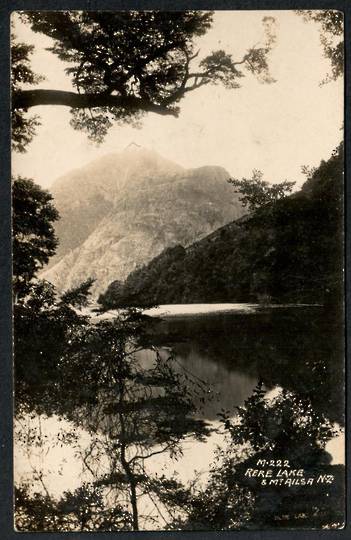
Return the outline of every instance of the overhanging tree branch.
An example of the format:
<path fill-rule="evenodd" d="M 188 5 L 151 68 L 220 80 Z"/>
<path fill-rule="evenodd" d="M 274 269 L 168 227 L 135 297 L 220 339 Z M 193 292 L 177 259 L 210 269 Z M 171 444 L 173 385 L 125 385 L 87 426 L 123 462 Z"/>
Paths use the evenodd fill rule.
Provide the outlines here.
<path fill-rule="evenodd" d="M 176 109 L 171 109 L 144 99 L 133 96 L 121 96 L 102 93 L 89 93 L 79 94 L 74 92 L 45 89 L 35 89 L 33 90 L 24 90 L 16 92 L 13 96 L 12 105 L 14 109 L 22 109 L 26 110 L 32 107 L 50 105 L 59 105 L 77 109 L 105 107 L 113 107 L 131 110 L 151 112 L 162 115 L 177 116 L 178 112 Z"/>
<path fill-rule="evenodd" d="M 30 70 L 29 55 L 33 49 L 29 46 L 14 43 L 12 49 L 13 67 L 12 91 L 13 101 L 13 125 L 12 132 L 15 148 L 22 152 L 31 140 L 39 123 L 36 117 L 29 117 L 26 112 L 33 107 L 47 105 L 70 107 L 72 113 L 71 126 L 87 133 L 89 138 L 101 143 L 114 122 L 140 125 L 140 118 L 145 113 L 152 112 L 159 115 L 177 117 L 179 113 L 178 103 L 189 93 L 209 84 L 221 84 L 228 89 L 239 89 L 239 79 L 245 76 L 238 68 L 239 64 L 265 82 L 274 82 L 269 75 L 266 57 L 274 42 L 269 27 L 265 21 L 265 34 L 269 34 L 263 47 L 250 49 L 237 63 L 223 50 L 214 51 L 193 65 L 200 52 L 194 52 L 196 38 L 206 33 L 212 22 L 212 12 L 187 11 L 182 12 L 135 11 L 117 13 L 97 12 L 26 12 L 22 19 L 31 25 L 32 30 L 48 36 L 53 42 L 49 50 L 70 66 L 64 70 L 72 79 L 73 91 L 64 91 L 57 89 L 23 89 L 23 83 L 35 84 L 39 81 Z"/>

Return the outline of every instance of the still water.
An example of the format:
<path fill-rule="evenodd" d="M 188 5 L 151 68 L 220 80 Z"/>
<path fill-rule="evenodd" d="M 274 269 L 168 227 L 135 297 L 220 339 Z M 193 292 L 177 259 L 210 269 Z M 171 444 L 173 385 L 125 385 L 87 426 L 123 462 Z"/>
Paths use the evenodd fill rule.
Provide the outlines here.
<path fill-rule="evenodd" d="M 153 345 L 172 350 L 180 364 L 197 376 L 207 381 L 218 394 L 219 402 L 210 403 L 205 411 L 205 418 L 214 419 L 219 406 L 231 410 L 245 401 L 258 381 L 262 381 L 268 390 L 277 386 L 291 390 L 310 398 L 314 406 L 334 421 L 342 423 L 344 407 L 343 396 L 343 367 L 344 359 L 343 326 L 338 315 L 318 306 L 279 306 L 263 307 L 240 304 L 226 311 L 215 308 L 211 312 L 203 310 L 198 314 L 186 312 L 176 305 L 173 311 L 159 309 L 165 313 L 156 324 L 151 339 Z"/>
<path fill-rule="evenodd" d="M 229 410 L 234 417 L 236 408 L 242 405 L 259 381 L 263 382 L 265 388 L 273 395 L 282 388 L 297 392 L 311 399 L 313 406 L 338 425 L 342 425 L 344 408 L 343 391 L 343 327 L 337 315 L 318 306 L 272 306 L 232 305 L 217 306 L 161 306 L 158 311 L 149 313 L 155 322 L 144 349 L 138 353 L 142 362 L 150 363 L 155 353 L 150 347 L 156 347 L 162 355 L 169 355 L 171 350 L 180 368 L 211 385 L 213 398 L 204 405 L 201 416 L 216 428 L 220 427 L 217 414 L 221 409 Z M 85 478 L 80 457 L 89 443 L 89 435 L 82 429 L 75 432 L 75 445 L 51 444 L 53 440 L 60 441 L 58 434 L 69 431 L 72 427 L 64 419 L 55 417 L 29 417 L 16 426 L 19 432 L 40 430 L 41 439 L 47 443 L 36 446 L 15 444 L 15 478 L 18 482 L 37 476 L 40 491 L 40 473 L 45 480 L 45 486 L 52 495 L 59 496 L 64 490 L 77 488 Z M 157 457 L 149 462 L 150 469 L 169 473 L 176 471 L 182 481 L 189 480 L 197 469 L 205 474 L 213 458 L 216 445 L 223 443 L 224 436 L 220 429 L 209 437 L 205 443 L 189 440 L 183 445 L 184 456 L 175 463 L 167 457 Z M 331 441 L 330 452 L 333 446 L 340 449 L 340 442 Z M 104 462 L 99 465 L 104 470 Z"/>

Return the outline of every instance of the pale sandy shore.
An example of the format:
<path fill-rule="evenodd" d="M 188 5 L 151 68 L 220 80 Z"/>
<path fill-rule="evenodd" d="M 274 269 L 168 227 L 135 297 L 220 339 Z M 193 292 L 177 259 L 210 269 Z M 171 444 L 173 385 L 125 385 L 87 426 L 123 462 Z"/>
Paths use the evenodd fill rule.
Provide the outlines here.
<path fill-rule="evenodd" d="M 158 306 L 144 311 L 145 314 L 151 316 L 163 316 L 165 317 L 204 314 L 209 313 L 226 312 L 239 311 L 248 313 L 253 312 L 259 307 L 258 304 L 235 303 L 215 304 L 204 304 L 167 304 Z"/>
<path fill-rule="evenodd" d="M 317 304 L 266 304 L 244 303 L 199 303 L 197 304 L 163 304 L 158 306 L 143 310 L 143 314 L 153 317 L 168 317 L 191 316 L 221 313 L 245 313 L 250 314 L 262 309 L 270 309 L 298 307 L 317 307 L 321 305 Z M 119 315 L 124 309 L 109 310 L 103 313 L 99 313 L 95 311 L 98 306 L 93 305 L 87 308 L 80 309 L 79 313 L 92 316 L 93 320 L 111 319 Z"/>

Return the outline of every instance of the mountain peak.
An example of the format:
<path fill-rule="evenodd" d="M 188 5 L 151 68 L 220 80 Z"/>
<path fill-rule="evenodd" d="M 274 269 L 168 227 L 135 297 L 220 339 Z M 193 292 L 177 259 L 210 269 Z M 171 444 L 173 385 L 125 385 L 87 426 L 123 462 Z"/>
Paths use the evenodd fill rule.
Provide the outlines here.
<path fill-rule="evenodd" d="M 138 144 L 134 142 L 131 142 L 121 151 L 114 155 L 117 159 L 118 155 L 121 159 L 127 159 L 128 162 L 130 158 L 133 160 L 148 160 L 157 162 L 159 165 L 161 162 L 166 163 L 172 163 L 173 167 L 174 166 L 180 167 L 178 165 L 165 158 L 152 148 L 146 147 Z"/>
<path fill-rule="evenodd" d="M 145 264 L 167 247 L 179 244 L 186 246 L 242 215 L 242 208 L 227 182 L 229 175 L 225 170 L 218 167 L 206 167 L 198 169 L 186 169 L 163 157 L 155 150 L 139 145 L 133 141 L 125 149 L 102 157 L 60 179 L 53 187 L 53 194 L 61 219 L 56 226 L 56 233 L 59 239 L 59 247 L 53 264 L 45 273 L 45 278 L 55 283 L 58 288 L 64 290 L 74 287 L 89 277 L 95 277 L 94 294 L 106 289 L 111 281 L 125 279 L 132 270 Z"/>
<path fill-rule="evenodd" d="M 142 147 L 142 146 L 138 144 L 133 141 L 127 145 L 124 150 L 127 151 L 125 150 L 130 150 L 141 149 Z"/>

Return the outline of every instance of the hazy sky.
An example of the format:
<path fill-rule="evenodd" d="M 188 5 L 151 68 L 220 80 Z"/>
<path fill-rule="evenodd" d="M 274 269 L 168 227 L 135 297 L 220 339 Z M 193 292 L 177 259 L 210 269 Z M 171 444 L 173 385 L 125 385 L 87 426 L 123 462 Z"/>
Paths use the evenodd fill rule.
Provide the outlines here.
<path fill-rule="evenodd" d="M 277 82 L 269 85 L 260 83 L 252 75 L 242 79 L 242 88 L 235 90 L 226 90 L 219 86 L 207 86 L 189 94 L 180 102 L 181 112 L 177 119 L 150 114 L 144 118 L 142 129 L 114 126 L 109 132 L 103 144 L 98 146 L 90 142 L 84 133 L 74 130 L 69 126 L 70 114 L 68 108 L 56 106 L 36 107 L 31 110 L 41 116 L 42 124 L 25 155 L 13 153 L 13 173 L 29 177 L 48 188 L 56 178 L 107 153 L 121 151 L 132 141 L 151 149 L 185 167 L 195 167 L 205 165 L 221 165 L 234 177 L 250 176 L 253 168 L 262 170 L 268 182 L 277 182 L 287 179 L 297 181 L 299 186 L 305 178 L 301 173 L 301 165 L 318 165 L 321 159 L 327 159 L 342 137 L 343 107 L 343 84 L 341 80 L 320 86 L 329 69 L 329 62 L 323 58 L 317 24 L 308 23 L 291 11 L 219 11 L 215 14 L 213 28 L 199 40 L 200 55 L 221 47 L 239 59 L 249 47 L 257 43 L 263 34 L 262 20 L 264 16 L 272 16 L 276 18 L 277 42 L 270 56 L 270 71 Z M 47 77 L 38 87 L 71 90 L 70 80 L 63 72 L 63 63 L 45 49 L 51 42 L 49 38 L 31 32 L 27 26 L 18 24 L 16 30 L 17 37 L 36 46 L 32 64 L 35 71 Z"/>

